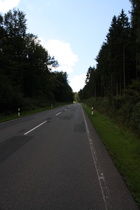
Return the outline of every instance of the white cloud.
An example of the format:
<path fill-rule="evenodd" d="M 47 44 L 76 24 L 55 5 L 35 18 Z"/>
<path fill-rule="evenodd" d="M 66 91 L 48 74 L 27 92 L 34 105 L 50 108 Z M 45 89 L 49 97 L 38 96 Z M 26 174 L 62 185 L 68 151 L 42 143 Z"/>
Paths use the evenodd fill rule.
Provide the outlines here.
<path fill-rule="evenodd" d="M 77 92 L 84 87 L 85 84 L 86 74 L 82 73 L 84 74 L 76 75 L 72 78 L 70 82 L 70 86 L 71 86 L 74 92 Z"/>
<path fill-rule="evenodd" d="M 77 61 L 78 63 L 78 56 L 75 54 L 73 52 L 69 43 L 66 43 L 62 41 L 53 39 L 49 39 L 46 43 L 43 39 L 40 39 L 43 46 L 47 49 L 49 54 L 52 56 L 54 56 L 57 61 L 58 61 L 59 65 L 58 71 L 59 70 L 64 71 L 68 73 L 73 72 L 73 68 L 76 63 Z"/>
<path fill-rule="evenodd" d="M 11 9 L 12 9 L 18 5 L 20 1 L 21 0 L 0 0 L 0 12 L 4 13 L 10 10 Z"/>
<path fill-rule="evenodd" d="M 43 46 L 47 49 L 49 54 L 52 56 L 54 56 L 56 60 L 57 60 L 59 64 L 59 68 L 57 70 L 63 71 L 69 73 L 74 72 L 74 67 L 76 63 L 77 61 L 78 63 L 78 56 L 73 52 L 69 43 L 66 43 L 62 41 L 53 39 L 50 39 L 46 42 L 44 39 L 40 38 L 39 39 L 41 42 L 42 46 Z M 84 87 L 85 84 L 86 74 L 79 74 L 81 75 L 76 75 L 70 80 L 69 84 L 75 93 L 76 92 L 77 92 Z"/>

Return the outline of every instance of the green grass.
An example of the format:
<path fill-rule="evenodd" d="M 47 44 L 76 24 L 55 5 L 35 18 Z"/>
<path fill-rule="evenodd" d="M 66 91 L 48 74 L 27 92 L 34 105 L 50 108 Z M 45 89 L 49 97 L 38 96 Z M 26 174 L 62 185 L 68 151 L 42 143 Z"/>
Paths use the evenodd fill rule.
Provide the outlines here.
<path fill-rule="evenodd" d="M 29 115 L 44 111 L 51 109 L 51 108 L 51 107 L 43 107 L 44 108 L 39 108 L 32 110 L 28 111 L 24 111 L 22 112 L 21 110 L 21 116 L 20 117 L 28 116 Z M 6 114 L 0 114 L 0 123 L 15 119 L 19 118 L 18 115 L 18 113 L 16 113 L 12 114 L 4 115 Z M 53 108 L 59 107 L 59 105 L 57 105 L 55 106 L 52 107 Z"/>
<path fill-rule="evenodd" d="M 120 126 L 116 123 L 114 122 L 108 117 L 96 111 L 94 111 L 94 116 L 91 115 L 91 110 L 90 108 L 86 106 L 85 110 L 94 126 L 100 137 L 108 151 L 124 180 L 132 194 L 139 207 L 140 207 L 140 141 L 137 136 L 131 132 Z"/>
<path fill-rule="evenodd" d="M 6 114 L 0 114 L 0 123 L 3 122 L 4 122 L 15 119 L 19 118 L 17 113 L 12 114 L 4 115 Z M 20 117 L 28 116 L 29 115 L 39 112 L 47 110 L 48 109 L 41 108 L 37 109 L 28 111 L 21 112 L 21 116 Z"/>

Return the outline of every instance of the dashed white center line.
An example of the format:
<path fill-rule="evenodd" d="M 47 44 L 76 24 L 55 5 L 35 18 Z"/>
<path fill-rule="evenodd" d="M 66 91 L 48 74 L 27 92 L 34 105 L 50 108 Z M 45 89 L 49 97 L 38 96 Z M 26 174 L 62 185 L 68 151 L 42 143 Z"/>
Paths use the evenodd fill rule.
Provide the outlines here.
<path fill-rule="evenodd" d="M 47 122 L 48 121 L 44 121 L 44 122 L 33 128 L 27 132 L 23 134 L 25 135 L 29 134 L 31 132 L 41 126 Z"/>
<path fill-rule="evenodd" d="M 62 112 L 60 112 L 56 114 L 56 116 L 60 115 Z"/>

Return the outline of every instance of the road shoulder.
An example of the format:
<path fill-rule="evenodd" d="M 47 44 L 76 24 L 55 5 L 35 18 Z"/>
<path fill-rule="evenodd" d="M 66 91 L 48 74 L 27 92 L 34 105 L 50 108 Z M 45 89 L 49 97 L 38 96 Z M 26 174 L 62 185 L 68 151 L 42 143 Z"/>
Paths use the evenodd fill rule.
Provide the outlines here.
<path fill-rule="evenodd" d="M 97 167 L 98 172 L 100 176 L 99 177 L 101 181 L 102 185 L 103 193 L 105 197 L 105 201 L 107 206 L 107 209 L 112 209 L 116 210 L 120 209 L 127 210 L 138 210 L 138 208 L 127 187 L 122 178 L 120 174 L 114 165 L 113 162 L 106 149 L 99 137 L 96 131 L 86 113 L 83 111 L 90 135 L 90 141 L 92 141 L 90 145 L 92 144 L 91 148 L 91 152 L 92 152 L 96 161 Z M 94 151 L 92 151 L 92 147 L 94 147 Z"/>

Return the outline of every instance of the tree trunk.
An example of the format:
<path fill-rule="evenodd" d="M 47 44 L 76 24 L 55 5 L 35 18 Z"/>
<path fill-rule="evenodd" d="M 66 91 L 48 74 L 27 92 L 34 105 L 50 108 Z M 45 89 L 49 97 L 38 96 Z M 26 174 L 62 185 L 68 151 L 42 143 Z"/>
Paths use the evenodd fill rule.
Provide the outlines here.
<path fill-rule="evenodd" d="M 125 62 L 125 46 L 123 44 L 123 85 L 125 90 L 126 84 L 126 76 L 125 73 L 126 75 L 126 71 L 125 67 L 126 69 Z"/>

